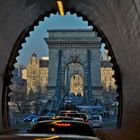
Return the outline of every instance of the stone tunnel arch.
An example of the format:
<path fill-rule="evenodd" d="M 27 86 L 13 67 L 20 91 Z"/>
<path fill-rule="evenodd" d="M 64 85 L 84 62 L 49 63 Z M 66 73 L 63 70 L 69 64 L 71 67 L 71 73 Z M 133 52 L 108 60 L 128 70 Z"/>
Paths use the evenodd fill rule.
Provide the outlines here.
<path fill-rule="evenodd" d="M 49 11 L 45 12 L 46 13 L 40 16 L 40 14 L 38 19 L 30 26 L 27 26 L 26 29 L 23 30 L 17 40 L 13 46 L 13 48 L 11 52 L 11 54 L 9 58 L 5 72 L 5 73 L 9 73 L 8 75 L 6 74 L 4 79 L 3 94 L 4 94 L 2 102 L 3 102 L 2 117 L 3 115 L 2 120 L 3 118 L 7 118 L 2 121 L 5 128 L 7 128 L 9 127 L 8 118 L 8 113 L 7 115 L 8 109 L 6 103 L 8 101 L 7 98 L 7 93 L 10 91 L 9 86 L 10 83 L 9 82 L 11 78 L 12 74 L 11 75 L 11 71 L 13 68 L 14 70 L 13 65 L 16 61 L 15 59 L 18 54 L 19 56 L 18 51 L 22 48 L 18 48 L 20 47 L 22 43 L 26 42 L 25 39 L 26 36 L 29 36 L 29 32 L 33 30 L 35 25 L 38 25 L 39 20 L 44 18 L 47 15 L 49 18 L 49 14 L 54 13 L 56 13 L 57 9 L 53 4 L 52 9 L 49 9 Z M 100 28 L 99 28 L 93 23 L 91 21 L 88 15 L 88 13 L 82 13 L 82 7 L 77 8 L 69 7 L 71 8 L 66 8 L 66 11 L 70 11 L 71 14 L 76 13 L 78 17 L 79 16 L 82 16 L 84 21 L 85 20 L 89 22 L 88 23 L 93 26 L 94 26 L 93 31 L 94 31 L 98 32 L 98 36 L 101 36 L 102 38 L 102 42 L 106 43 L 107 45 L 107 49 L 108 49 L 110 53 L 109 55 L 110 55 L 112 59 L 111 61 L 114 65 L 113 67 L 115 71 L 117 71 L 115 76 L 116 78 L 116 83 L 118 86 L 118 91 L 116 92 L 120 93 L 119 95 L 119 99 L 120 103 L 119 105 L 120 111 L 118 112 L 121 113 L 121 95 L 121 84 L 119 68 L 116 61 L 115 57 L 110 44 L 108 40 Z M 120 127 L 121 117 L 121 116 L 122 115 L 118 114 L 118 127 Z M 87 6 L 84 4 L 82 3 L 82 6 Z M 88 7 L 85 8 L 88 9 Z M 73 7 L 73 2 L 72 5 Z M 80 2 L 79 4 L 81 5 Z M 81 61 L 80 63 L 82 63 Z"/>
<path fill-rule="evenodd" d="M 108 45 L 110 41 L 110 43 L 116 56 L 117 63 L 114 62 L 114 68 L 118 70 L 120 67 L 123 78 L 123 114 L 122 123 L 121 128 L 126 132 L 130 132 L 131 136 L 131 139 L 135 139 L 135 136 L 140 138 L 139 129 L 140 124 L 139 117 L 139 105 L 140 107 L 139 98 L 139 86 L 138 81 L 140 80 L 139 76 L 140 67 L 139 63 L 136 64 L 135 62 L 140 59 L 139 52 L 139 47 L 140 41 L 139 37 L 140 33 L 140 25 L 139 23 L 140 19 L 139 0 L 113 1 L 93 1 L 79 0 L 78 2 L 74 0 L 70 0 L 65 2 L 66 10 L 70 11 L 73 13 L 77 13 L 87 19 L 88 19 L 89 23 L 96 25 L 98 31 L 104 36 L 103 39 Z M 21 1 L 20 4 L 16 1 L 5 1 L 7 2 L 1 0 L 1 14 L 0 29 L 1 33 L 0 37 L 1 43 L 0 51 L 1 61 L 0 65 L 1 69 L 0 74 L 1 78 L 0 85 L 0 93 L 1 105 L 0 112 L 2 112 L 0 118 L 0 129 L 8 128 L 6 102 L 7 104 L 7 91 L 9 91 L 9 83 L 11 75 L 10 71 L 13 69 L 13 63 L 15 60 L 15 58 L 18 54 L 20 44 L 24 39 L 29 32 L 29 31 L 33 29 L 33 26 L 37 24 L 38 19 L 44 16 L 39 15 L 49 15 L 49 13 L 56 13 L 56 8 L 53 0 L 47 1 L 42 0 L 34 2 L 32 1 L 28 2 L 25 0 Z M 118 90 L 121 91 L 121 85 L 120 72 L 116 70 L 116 76 L 118 83 Z M 132 115 L 134 111 L 137 115 Z M 122 134 L 126 135 L 123 132 L 118 134 Z M 133 124 L 131 120 L 135 120 Z M 112 139 L 115 138 L 112 134 Z M 108 37 L 109 41 L 106 41 Z M 132 98 L 134 102 L 131 102 Z M 7 18 L 5 21 L 5 16 Z M 110 48 L 110 53 L 112 50 Z M 127 57 L 129 53 L 129 58 Z M 14 19 L 14 22 L 11 20 Z M 127 108 L 129 105 L 129 109 Z M 107 135 L 111 135 L 111 133 Z"/>

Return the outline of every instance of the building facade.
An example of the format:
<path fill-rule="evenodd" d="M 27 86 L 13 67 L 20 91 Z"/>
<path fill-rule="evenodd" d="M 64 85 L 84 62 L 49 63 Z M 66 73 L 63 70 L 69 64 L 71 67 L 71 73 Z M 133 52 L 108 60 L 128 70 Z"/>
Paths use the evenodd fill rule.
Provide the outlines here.
<path fill-rule="evenodd" d="M 102 53 L 100 58 L 101 68 L 100 67 L 101 73 L 101 81 L 103 86 L 103 90 L 107 92 L 109 92 L 111 90 L 116 90 L 117 86 L 116 88 L 115 79 L 113 76 L 114 74 L 114 70 L 112 68 L 112 63 L 110 61 L 110 57 L 108 55 L 108 51 L 104 49 Z"/>
<path fill-rule="evenodd" d="M 48 76 L 48 61 L 49 63 L 48 57 L 40 59 L 38 59 L 37 55 L 34 53 L 33 53 L 26 67 L 22 72 L 22 77 L 27 80 L 27 94 L 28 96 L 31 91 L 35 93 L 36 92 L 40 91 L 41 93 L 45 93 L 47 92 Z"/>

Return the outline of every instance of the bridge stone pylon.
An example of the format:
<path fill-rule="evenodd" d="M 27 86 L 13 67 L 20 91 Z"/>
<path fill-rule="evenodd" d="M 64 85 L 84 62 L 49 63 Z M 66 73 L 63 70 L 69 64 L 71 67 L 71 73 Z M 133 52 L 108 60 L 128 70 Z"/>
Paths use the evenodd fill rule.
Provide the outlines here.
<path fill-rule="evenodd" d="M 67 76 L 66 75 L 66 70 L 69 64 L 73 63 L 77 63 L 81 65 L 83 69 L 84 90 L 84 94 L 87 100 L 87 104 L 90 105 L 94 104 L 93 98 L 94 99 L 98 99 L 102 101 L 103 98 L 102 93 L 101 75 L 100 70 L 100 54 L 101 38 L 97 37 L 97 33 L 92 31 L 93 30 L 85 29 L 61 29 L 57 30 L 48 30 L 49 36 L 49 37 L 44 39 L 48 45 L 49 51 L 49 62 L 48 83 L 48 88 L 47 97 L 48 99 L 55 98 L 54 108 L 55 106 L 55 108 L 59 106 L 64 97 L 67 93 L 67 89 L 69 89 L 68 85 L 66 81 Z"/>

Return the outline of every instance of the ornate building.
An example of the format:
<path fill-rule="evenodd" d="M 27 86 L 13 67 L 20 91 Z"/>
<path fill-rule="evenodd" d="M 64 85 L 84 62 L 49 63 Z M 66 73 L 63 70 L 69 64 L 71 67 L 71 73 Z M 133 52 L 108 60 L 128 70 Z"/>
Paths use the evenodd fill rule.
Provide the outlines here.
<path fill-rule="evenodd" d="M 101 62 L 101 69 L 100 67 L 101 71 L 101 83 L 102 81 L 104 91 L 108 92 L 110 90 L 116 90 L 115 79 L 114 77 L 113 79 L 114 71 L 112 68 L 112 65 L 110 61 L 110 57 L 108 55 L 108 51 L 106 50 L 105 49 L 101 55 L 100 64 Z"/>
<path fill-rule="evenodd" d="M 22 77 L 27 80 L 27 96 L 31 91 L 35 93 L 35 92 L 40 91 L 42 93 L 46 93 L 47 87 L 46 89 L 48 82 L 48 57 L 43 57 L 42 59 L 38 59 L 37 55 L 34 53 L 33 53 L 26 67 L 22 72 Z"/>

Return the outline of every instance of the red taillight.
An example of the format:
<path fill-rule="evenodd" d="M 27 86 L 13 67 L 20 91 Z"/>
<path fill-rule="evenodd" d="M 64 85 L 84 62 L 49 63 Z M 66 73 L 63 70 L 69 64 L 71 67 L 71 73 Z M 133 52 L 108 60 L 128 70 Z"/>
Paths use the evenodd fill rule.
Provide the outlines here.
<path fill-rule="evenodd" d="M 68 123 L 58 123 L 54 125 L 59 126 L 66 126 L 67 127 L 72 125 Z"/>

